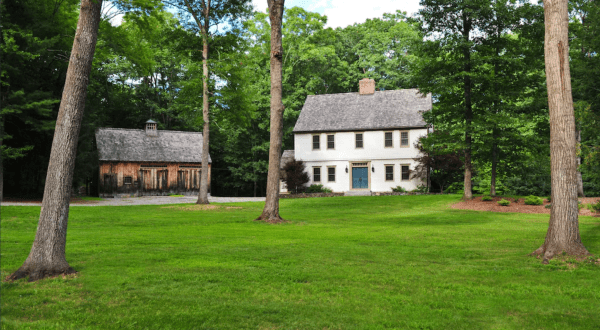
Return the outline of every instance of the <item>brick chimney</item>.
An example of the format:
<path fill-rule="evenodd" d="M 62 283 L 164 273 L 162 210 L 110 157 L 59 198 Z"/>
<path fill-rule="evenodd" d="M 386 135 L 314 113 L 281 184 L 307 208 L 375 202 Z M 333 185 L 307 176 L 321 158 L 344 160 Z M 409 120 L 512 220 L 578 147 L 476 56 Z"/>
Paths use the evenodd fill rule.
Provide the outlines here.
<path fill-rule="evenodd" d="M 146 123 L 145 130 L 147 136 L 157 136 L 157 124 L 156 122 L 152 120 L 148 120 Z"/>
<path fill-rule="evenodd" d="M 374 94 L 375 90 L 375 81 L 372 79 L 365 78 L 359 81 L 359 94 L 362 95 Z"/>

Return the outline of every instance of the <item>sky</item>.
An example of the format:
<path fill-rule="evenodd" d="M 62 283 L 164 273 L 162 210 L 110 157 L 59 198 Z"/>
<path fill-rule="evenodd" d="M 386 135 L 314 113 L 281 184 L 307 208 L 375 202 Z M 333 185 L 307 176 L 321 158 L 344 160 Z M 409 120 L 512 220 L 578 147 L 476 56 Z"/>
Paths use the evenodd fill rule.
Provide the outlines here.
<path fill-rule="evenodd" d="M 296 6 L 301 7 L 307 11 L 319 13 L 328 17 L 328 22 L 326 26 L 334 28 L 341 27 L 345 27 L 352 24 L 365 22 L 367 18 L 371 18 L 382 17 L 383 13 L 392 13 L 398 10 L 404 11 L 411 15 L 419 10 L 419 0 L 286 0 L 285 7 L 290 8 Z M 255 10 L 266 11 L 267 5 L 267 0 L 252 0 Z"/>

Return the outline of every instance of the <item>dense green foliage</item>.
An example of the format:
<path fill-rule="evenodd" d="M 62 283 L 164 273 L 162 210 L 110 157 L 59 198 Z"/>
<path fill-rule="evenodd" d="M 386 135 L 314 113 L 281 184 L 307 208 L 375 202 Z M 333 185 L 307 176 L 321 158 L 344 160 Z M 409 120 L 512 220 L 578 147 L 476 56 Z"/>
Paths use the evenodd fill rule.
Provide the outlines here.
<path fill-rule="evenodd" d="M 417 196 L 345 197 L 281 200 L 281 215 L 290 222 L 276 226 L 252 221 L 264 203 L 217 205 L 205 208 L 192 205 L 109 207 L 71 207 L 67 259 L 79 273 L 75 277 L 48 279 L 33 283 L 22 281 L 1 283 L 3 329 L 145 329 L 179 329 L 202 328 L 225 329 L 364 329 L 368 328 L 489 329 L 525 329 L 538 328 L 589 329 L 599 324 L 600 292 L 597 282 L 600 272 L 598 265 L 570 260 L 552 260 L 548 266 L 526 255 L 541 244 L 547 228 L 548 215 L 480 212 L 448 209 L 447 205 L 460 199 L 457 195 Z M 3 207 L 1 227 L 2 277 L 17 268 L 27 255 L 33 239 L 40 207 Z M 590 251 L 600 251 L 600 233 L 594 217 L 580 217 L 581 237 Z"/>
<path fill-rule="evenodd" d="M 549 132 L 543 58 L 543 23 L 542 6 L 512 1 L 465 1 L 458 6 L 446 1 L 424 1 L 421 16 L 410 18 L 400 11 L 340 29 L 325 28 L 327 17 L 296 7 L 286 9 L 283 25 L 283 58 L 284 149 L 294 148 L 292 130 L 307 95 L 357 91 L 360 78 L 375 78 L 379 90 L 417 87 L 433 94 L 434 110 L 424 116 L 436 131 L 420 144 L 433 167 L 424 165 L 414 173 L 432 179 L 432 190 L 460 191 L 467 131 L 472 152 L 473 193 L 489 192 L 494 180 L 497 194 L 550 195 Z M 97 167 L 94 131 L 99 127 L 140 128 L 147 119 L 159 121 L 159 129 L 200 131 L 202 127 L 202 38 L 183 1 L 170 0 L 171 12 L 146 0 L 133 7 L 126 1 L 115 2 L 125 14 L 122 25 L 114 26 L 105 18 L 101 24 L 78 149 L 74 186 L 87 186 L 96 193 Z M 54 126 L 77 19 L 77 1 L 2 1 L 2 53 L 0 129 L 6 195 L 15 197 L 38 196 L 42 193 Z M 212 193 L 216 195 L 265 195 L 269 140 L 269 21 L 266 12 L 250 12 L 246 1 L 213 1 L 209 63 L 210 73 Z M 600 42 L 600 4 L 596 1 L 580 0 L 571 2 L 571 66 L 577 123 L 581 136 L 580 151 L 584 190 L 589 195 L 600 195 L 600 99 L 598 89 Z M 464 113 L 466 77 L 469 83 L 472 113 L 468 120 Z M 470 24 L 469 39 L 462 36 L 465 21 Z"/>
<path fill-rule="evenodd" d="M 531 195 L 529 196 L 527 196 L 524 201 L 524 204 L 529 205 L 543 205 L 543 200 L 539 197 Z"/>

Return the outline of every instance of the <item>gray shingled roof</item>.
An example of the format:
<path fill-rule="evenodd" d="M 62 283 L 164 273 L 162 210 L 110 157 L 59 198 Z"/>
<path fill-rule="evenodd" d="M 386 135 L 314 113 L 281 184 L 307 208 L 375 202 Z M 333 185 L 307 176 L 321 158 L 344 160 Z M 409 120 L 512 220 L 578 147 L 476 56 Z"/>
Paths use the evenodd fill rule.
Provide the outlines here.
<path fill-rule="evenodd" d="M 285 150 L 282 155 L 281 158 L 280 165 L 280 169 L 283 169 L 287 163 L 295 159 L 295 151 L 293 150 Z"/>
<path fill-rule="evenodd" d="M 130 129 L 98 128 L 96 131 L 96 139 L 100 161 L 129 161 L 136 162 L 140 161 L 159 162 L 178 162 L 201 163 L 203 138 L 202 133 L 196 132 L 190 132 L 159 130 L 157 132 L 157 136 L 147 136 L 145 130 L 139 129 Z M 209 154 L 209 163 L 212 162 Z"/>
<path fill-rule="evenodd" d="M 403 89 L 405 90 L 379 91 L 369 95 L 361 95 L 357 93 L 350 93 L 315 95 L 308 96 L 294 128 L 294 132 L 321 132 L 389 129 L 425 127 L 427 123 L 423 121 L 421 112 L 431 110 L 432 106 L 431 93 L 424 97 L 415 89 Z"/>

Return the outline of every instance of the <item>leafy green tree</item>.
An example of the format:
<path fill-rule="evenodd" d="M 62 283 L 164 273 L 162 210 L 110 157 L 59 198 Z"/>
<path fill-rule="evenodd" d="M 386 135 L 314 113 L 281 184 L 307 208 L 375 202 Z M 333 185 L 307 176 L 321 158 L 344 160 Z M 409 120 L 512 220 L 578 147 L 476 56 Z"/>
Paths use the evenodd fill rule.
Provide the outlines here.
<path fill-rule="evenodd" d="M 35 239 L 28 257 L 20 268 L 8 278 L 12 280 L 28 277 L 32 281 L 55 275 L 74 273 L 65 258 L 66 237 L 71 189 L 78 137 L 84 109 L 87 88 L 96 42 L 101 13 L 102 1 L 83 0 L 81 4 L 80 15 L 71 55 L 53 141 L 41 212 Z"/>
<path fill-rule="evenodd" d="M 202 108 L 203 116 L 203 144 L 202 165 L 200 190 L 197 202 L 199 204 L 208 204 L 208 163 L 210 131 L 209 102 L 209 46 L 211 40 L 212 34 L 219 34 L 219 29 L 218 25 L 228 25 L 235 26 L 239 21 L 249 11 L 249 0 L 230 0 L 224 1 L 212 0 L 200 0 L 196 1 L 190 0 L 173 0 L 166 3 L 177 8 L 184 18 L 187 18 L 187 26 L 198 32 L 202 39 L 202 57 L 203 79 L 202 90 L 203 94 L 202 98 L 203 104 Z"/>
<path fill-rule="evenodd" d="M 419 22 L 426 40 L 419 53 L 421 57 L 417 63 L 420 75 L 416 77 L 416 83 L 422 92 L 433 94 L 437 101 L 427 119 L 430 123 L 454 136 L 457 140 L 456 148 L 464 150 L 464 192 L 463 199 L 472 199 L 473 149 L 474 122 L 479 116 L 477 105 L 479 101 L 478 97 L 482 95 L 475 84 L 478 66 L 482 65 L 474 55 L 476 48 L 481 42 L 480 38 L 476 38 L 476 34 L 481 26 L 491 18 L 490 5 L 489 0 L 464 0 L 459 2 L 448 0 L 437 1 L 431 0 L 422 0 L 420 4 L 424 7 L 419 12 Z"/>
<path fill-rule="evenodd" d="M 600 51 L 600 7 L 599 1 L 579 0 L 570 2 L 571 23 L 569 27 L 570 37 L 570 50 L 573 96 L 575 107 L 576 122 L 580 137 L 580 152 L 581 164 L 579 168 L 583 177 L 583 188 L 588 195 L 600 195 L 600 136 L 598 132 L 600 128 L 600 94 L 596 91 L 600 90 L 600 83 L 597 78 L 600 74 L 600 59 L 598 55 Z"/>

